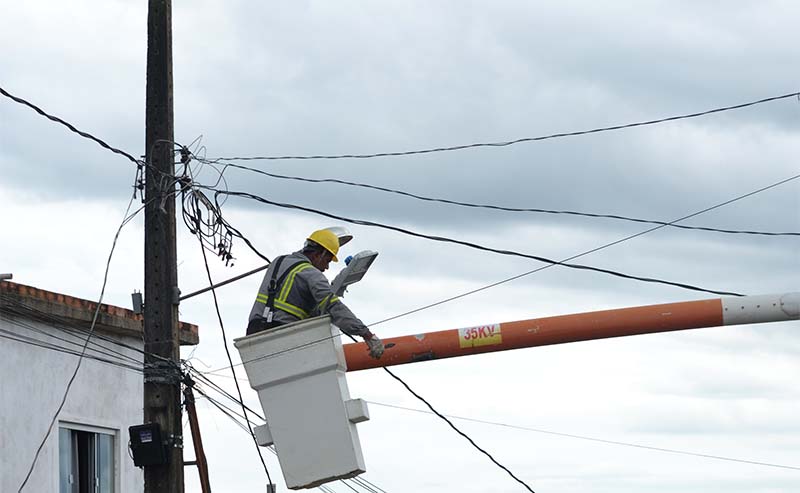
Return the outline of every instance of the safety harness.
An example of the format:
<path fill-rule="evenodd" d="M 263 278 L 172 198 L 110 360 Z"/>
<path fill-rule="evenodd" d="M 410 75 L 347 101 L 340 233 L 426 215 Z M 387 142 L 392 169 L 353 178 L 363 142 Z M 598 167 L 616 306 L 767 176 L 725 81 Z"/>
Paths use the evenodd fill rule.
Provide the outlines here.
<path fill-rule="evenodd" d="M 308 261 L 302 260 L 296 262 L 291 265 L 277 278 L 277 274 L 286 256 L 281 256 L 277 261 L 276 266 L 269 281 L 265 305 L 264 316 L 268 323 L 272 322 L 277 301 L 278 308 L 302 319 L 308 316 L 305 311 L 297 307 L 286 302 L 287 299 L 297 273 L 312 266 Z M 283 284 L 290 275 L 291 277 L 289 285 Z M 263 293 L 259 293 L 259 301 L 263 300 Z M 283 287 L 278 297 L 278 287 Z"/>
<path fill-rule="evenodd" d="M 306 260 L 300 260 L 293 263 L 278 277 L 282 263 L 287 256 L 282 256 L 275 259 L 275 265 L 268 283 L 266 293 L 259 292 L 255 301 L 265 305 L 262 315 L 254 318 L 248 325 L 247 335 L 280 326 L 280 322 L 274 320 L 275 311 L 279 310 L 303 320 L 312 315 L 303 308 L 289 303 L 288 299 L 292 291 L 297 274 L 314 266 Z M 314 313 L 322 313 L 327 311 L 328 307 L 340 300 L 332 293 L 322 300 L 314 310 Z"/>
<path fill-rule="evenodd" d="M 268 284 L 267 293 L 260 292 L 257 296 L 257 301 L 266 305 L 261 317 L 257 317 L 250 321 L 247 331 L 248 335 L 278 326 L 280 323 L 273 318 L 276 308 L 295 316 L 302 320 L 308 317 L 307 313 L 301 308 L 291 304 L 286 301 L 290 292 L 297 272 L 313 267 L 307 260 L 299 260 L 292 264 L 278 277 L 282 263 L 288 256 L 280 256 L 275 261 L 275 266 Z"/>

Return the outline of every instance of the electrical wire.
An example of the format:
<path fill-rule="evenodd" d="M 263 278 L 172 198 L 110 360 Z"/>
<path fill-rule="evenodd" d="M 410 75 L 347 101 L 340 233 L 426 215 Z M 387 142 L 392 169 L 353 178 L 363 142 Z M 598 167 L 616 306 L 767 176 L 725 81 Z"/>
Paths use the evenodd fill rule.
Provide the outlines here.
<path fill-rule="evenodd" d="M 356 489 L 344 481 L 341 481 L 341 483 L 348 487 L 351 490 L 357 492 L 355 493 L 360 493 Z"/>
<path fill-rule="evenodd" d="M 624 238 L 597 248 L 589 250 L 577 255 L 560 260 L 560 262 L 569 261 L 656 230 L 666 226 L 688 229 L 693 229 L 735 234 L 745 234 L 775 236 L 795 236 L 800 234 L 792 232 L 774 232 L 731 230 L 694 226 L 685 226 L 677 223 L 715 209 L 769 189 L 795 179 L 795 176 L 790 178 L 734 198 L 699 211 L 668 222 L 640 219 L 621 216 L 606 215 L 568 211 L 539 210 L 543 212 L 557 214 L 561 213 L 568 214 L 585 215 L 591 217 L 604 217 L 628 220 L 634 222 L 655 224 L 660 226 Z M 543 269 L 535 269 L 518 275 L 442 301 L 378 322 L 381 323 L 445 303 L 528 275 Z M 216 284 L 214 287 L 220 287 L 262 271 L 268 268 L 268 264 Z M 206 292 L 212 288 L 207 287 L 188 294 L 181 297 L 181 301 Z M 520 211 L 525 210 L 533 211 L 537 209 L 514 209 Z M 270 173 L 264 173 L 272 176 Z"/>
<path fill-rule="evenodd" d="M 82 347 L 82 343 L 68 338 L 59 336 L 30 324 L 4 317 L 3 318 L 18 326 L 40 334 L 46 337 L 58 340 L 70 346 Z M 93 341 L 87 351 L 93 351 L 98 354 L 121 360 L 127 360 L 132 363 L 141 365 L 141 361 L 129 355 L 108 347 L 102 345 Z M 85 332 L 71 331 L 73 330 L 53 327 L 58 331 L 74 337 L 79 337 L 79 333 L 85 334 Z M 4 306 L 0 305 L 0 314 L 5 313 L 18 316 L 21 313 L 11 310 L 6 310 Z M 67 349 L 69 346 L 59 346 Z"/>
<path fill-rule="evenodd" d="M 235 364 L 232 366 L 241 366 L 247 363 L 268 359 L 284 354 L 292 352 L 324 342 L 341 336 L 341 334 L 337 334 L 304 343 L 300 345 L 270 353 Z M 217 372 L 229 369 L 230 366 L 220 368 L 206 372 L 204 374 L 213 374 Z"/>
<path fill-rule="evenodd" d="M 467 440 L 473 447 L 486 456 L 497 466 L 504 471 L 517 482 L 530 492 L 533 493 L 533 490 L 526 482 L 519 478 L 505 466 L 498 461 L 487 451 L 481 447 L 468 435 L 453 424 L 447 417 L 436 410 L 428 401 L 415 391 L 402 379 L 386 367 L 382 367 L 384 371 L 397 381 L 410 393 L 416 398 L 422 402 L 437 416 L 444 421 L 458 434 Z"/>
<path fill-rule="evenodd" d="M 754 465 L 783 469 L 800 470 L 800 467 L 774 463 L 729 457 L 654 446 L 593 437 L 523 426 L 450 414 L 443 414 L 448 418 L 476 423 L 557 436 L 601 443 L 675 454 Z M 430 411 L 369 400 L 368 404 L 394 409 L 430 415 L 435 413 Z M 214 375 L 214 376 L 230 378 L 226 375 Z"/>
<path fill-rule="evenodd" d="M 58 123 L 66 127 L 71 131 L 86 139 L 93 141 L 102 147 L 112 152 L 125 157 L 136 165 L 140 164 L 141 162 L 126 152 L 111 146 L 102 140 L 86 132 L 80 130 L 68 122 L 58 117 L 51 115 L 32 103 L 22 98 L 13 95 L 0 86 L 0 94 L 22 105 L 29 107 L 39 114 L 54 122 Z"/>
<path fill-rule="evenodd" d="M 607 214 L 584 212 L 568 210 L 560 210 L 537 208 L 523 208 L 511 207 L 489 204 L 473 203 L 442 198 L 430 197 L 396 189 L 369 184 L 338 179 L 324 178 L 318 179 L 278 174 L 232 163 L 225 163 L 226 166 L 260 174 L 277 179 L 314 183 L 329 183 L 369 189 L 403 196 L 423 201 L 441 203 L 463 207 L 494 210 L 498 211 L 528 213 L 538 213 L 554 215 L 568 215 L 593 218 L 611 219 L 639 223 L 660 225 L 687 230 L 692 230 L 739 235 L 784 236 L 800 236 L 800 232 L 774 232 L 747 230 L 736 230 L 677 224 L 670 222 L 660 221 L 613 214 Z"/>
<path fill-rule="evenodd" d="M 787 94 L 769 97 L 749 102 L 692 113 L 657 119 L 597 128 L 586 130 L 558 133 L 533 137 L 527 137 L 504 141 L 466 144 L 446 147 L 439 147 L 415 150 L 391 152 L 383 152 L 366 154 L 312 155 L 253 156 L 249 157 L 224 157 L 215 159 L 219 161 L 286 160 L 309 160 L 362 159 L 407 156 L 488 147 L 504 147 L 527 142 L 533 142 L 566 137 L 570 137 L 654 125 L 662 123 L 688 119 L 749 107 L 773 101 L 791 98 L 800 96 L 800 91 Z"/>
<path fill-rule="evenodd" d="M 20 301 L 4 293 L 0 293 L 0 300 L 6 304 L 0 306 L 0 310 L 43 323 L 47 324 L 57 330 L 67 333 L 72 333 L 79 332 L 84 334 L 88 334 L 89 330 L 74 323 L 63 317 L 56 316 L 52 314 L 25 304 Z M 130 350 L 152 358 L 171 363 L 171 360 L 154 353 L 148 352 L 141 348 L 134 346 L 96 332 L 91 339 L 99 339 L 110 343 L 116 346 Z M 92 342 L 93 345 L 99 346 L 97 342 Z"/>
<path fill-rule="evenodd" d="M 399 382 L 404 388 L 416 398 L 423 403 L 437 416 L 444 421 L 458 434 L 464 438 L 476 449 L 487 457 L 497 466 L 528 490 L 529 492 L 534 493 L 533 489 L 525 482 L 519 478 L 510 470 L 498 461 L 487 451 L 481 447 L 468 435 L 457 427 L 444 415 L 435 409 L 429 401 L 424 398 L 418 393 L 411 388 L 409 384 L 386 367 L 381 368 L 395 380 Z M 358 342 L 351 334 L 346 335 L 355 342 Z"/>
<path fill-rule="evenodd" d="M 387 491 L 376 485 L 364 477 L 360 477 L 357 479 L 359 479 L 363 482 L 369 485 L 381 493 L 388 493 Z"/>
<path fill-rule="evenodd" d="M 248 192 L 239 192 L 223 190 L 216 190 L 215 194 L 220 194 L 245 198 L 282 208 L 303 211 L 319 215 L 340 221 L 358 225 L 375 227 L 433 241 L 455 244 L 478 250 L 504 255 L 530 259 L 549 264 L 558 265 L 573 269 L 597 272 L 625 279 L 671 286 L 689 290 L 721 295 L 744 296 L 740 293 L 710 289 L 694 285 L 655 278 L 632 275 L 617 271 L 580 264 L 571 264 L 536 255 L 527 254 L 511 250 L 499 249 L 457 239 L 421 233 L 391 225 L 365 220 L 350 218 L 303 206 L 273 201 Z"/>
<path fill-rule="evenodd" d="M 371 327 L 450 302 L 506 283 L 541 271 L 552 267 L 557 264 L 549 264 L 472 290 L 434 302 L 370 324 Z M 671 221 L 670 224 L 685 220 L 716 209 L 751 196 L 800 178 L 800 174 L 798 174 L 733 198 Z M 560 262 L 567 262 L 633 239 L 664 227 L 663 224 L 588 250 L 561 260 Z"/>
<path fill-rule="evenodd" d="M 233 266 L 234 258 L 232 254 L 233 238 L 237 237 L 243 240 L 250 249 L 269 264 L 271 260 L 264 255 L 237 229 L 228 223 L 222 215 L 221 206 L 216 197 L 214 204 L 199 190 L 194 185 L 195 179 L 189 163 L 191 155 L 184 153 L 181 158 L 184 165 L 184 175 L 176 180 L 181 184 L 182 204 L 182 215 L 185 225 L 191 234 L 198 236 L 204 248 L 214 253 L 225 261 L 226 265 Z"/>
<path fill-rule="evenodd" d="M 216 290 L 212 289 L 212 293 L 216 312 L 222 334 L 224 347 L 230 366 L 231 372 L 235 378 L 235 370 L 228 346 L 226 334 L 216 294 Z M 272 484 L 271 477 L 265 461 L 262 454 L 249 420 L 247 420 L 249 430 L 269 483 Z M 208 279 L 209 285 L 213 286 L 213 282 L 209 267 L 205 249 L 202 244 L 202 240 L 200 240 L 201 250 Z M 235 384 L 245 417 L 247 416 L 247 411 L 244 405 L 244 401 L 238 381 L 234 378 Z"/>
<path fill-rule="evenodd" d="M 0 337 L 25 344 L 59 352 L 64 354 L 80 356 L 80 351 L 76 351 L 56 344 L 45 342 L 35 338 L 21 335 L 4 329 L 0 329 Z M 102 363 L 112 365 L 123 369 L 141 373 L 144 371 L 141 368 L 126 364 L 116 360 L 104 358 L 95 355 L 85 354 L 84 358 L 95 360 Z M 0 317 L 0 319 L 9 320 L 4 317 Z M 11 323 L 16 325 L 12 320 Z"/>
<path fill-rule="evenodd" d="M 692 452 L 687 451 L 632 443 L 613 440 L 609 440 L 573 434 L 540 429 L 505 423 L 452 415 L 447 414 L 447 417 L 460 420 L 483 424 L 503 427 L 511 429 L 538 433 L 602 443 L 606 444 L 623 446 L 682 455 L 747 464 L 794 470 L 800 471 L 800 467 L 790 466 L 772 463 L 734 458 L 716 455 Z M 395 409 L 427 414 L 434 414 L 428 411 L 401 406 L 370 401 L 367 401 L 371 404 Z"/>
<path fill-rule="evenodd" d="M 28 482 L 32 474 L 41 452 L 49 436 L 58 417 L 66 402 L 67 397 L 80 368 L 96 325 L 106 288 L 111 261 L 118 239 L 123 227 L 129 221 L 128 214 L 136 194 L 131 197 L 124 215 L 125 218 L 116 231 L 106 263 L 101 291 L 94 314 L 89 332 L 75 368 L 66 386 L 63 396 L 59 405 L 51 420 L 47 430 L 40 444 L 37 449 L 29 469 L 17 492 L 21 493 Z"/>
<path fill-rule="evenodd" d="M 386 493 L 384 489 L 379 488 L 363 478 L 357 476 L 350 479 L 352 482 L 357 484 L 364 489 L 372 493 Z"/>
<path fill-rule="evenodd" d="M 46 324 L 55 330 L 74 337 L 87 334 L 88 330 L 54 316 L 50 316 L 43 311 L 27 306 L 20 302 L 0 293 L 0 311 L 13 315 Z M 96 341 L 92 341 L 90 345 L 94 351 L 110 356 L 123 358 L 137 364 L 142 364 L 141 360 L 107 346 L 103 345 Z M 133 346 L 100 334 L 96 334 L 93 338 L 103 340 L 117 346 L 144 354 L 144 351 Z M 21 324 L 31 330 L 52 338 L 60 340 L 69 344 L 80 346 L 78 342 L 72 341 L 28 324 Z"/>
<path fill-rule="evenodd" d="M 258 412 L 245 405 L 243 401 L 241 401 L 229 393 L 224 389 L 211 380 L 204 374 L 191 367 L 188 370 L 194 375 L 205 385 L 207 385 L 214 390 L 230 400 L 242 406 L 253 415 L 261 420 L 266 422 L 265 417 L 261 416 Z"/>

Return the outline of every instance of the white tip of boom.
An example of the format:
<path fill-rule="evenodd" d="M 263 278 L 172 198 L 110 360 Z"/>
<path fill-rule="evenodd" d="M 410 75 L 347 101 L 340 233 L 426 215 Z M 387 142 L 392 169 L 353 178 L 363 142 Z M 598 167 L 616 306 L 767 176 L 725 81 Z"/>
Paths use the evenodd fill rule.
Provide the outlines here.
<path fill-rule="evenodd" d="M 795 320 L 800 319 L 800 292 L 769 295 L 748 296 L 722 299 L 723 325 L 732 325 Z"/>

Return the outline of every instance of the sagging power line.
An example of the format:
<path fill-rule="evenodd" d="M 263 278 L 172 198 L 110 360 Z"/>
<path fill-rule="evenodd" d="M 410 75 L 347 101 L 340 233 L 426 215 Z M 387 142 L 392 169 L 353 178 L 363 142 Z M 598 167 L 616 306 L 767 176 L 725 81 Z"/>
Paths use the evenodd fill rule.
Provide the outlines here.
<path fill-rule="evenodd" d="M 282 208 L 307 212 L 352 224 L 375 227 L 433 241 L 460 245 L 477 250 L 508 256 L 520 257 L 574 269 L 597 272 L 625 279 L 651 283 L 667 285 L 689 290 L 721 295 L 744 296 L 740 293 L 711 289 L 685 283 L 628 274 L 618 271 L 580 264 L 572 264 L 537 255 L 528 254 L 511 250 L 490 247 L 463 240 L 441 236 L 422 233 L 396 226 L 366 220 L 351 218 L 304 206 L 274 201 L 252 193 L 223 190 L 216 190 L 203 186 L 199 188 L 208 188 L 217 194 L 244 198 Z"/>
<path fill-rule="evenodd" d="M 475 209 L 484 209 L 507 212 L 526 213 L 536 213 L 554 215 L 567 215 L 592 218 L 618 220 L 632 222 L 667 226 L 680 229 L 739 235 L 777 236 L 800 236 L 800 232 L 779 232 L 727 229 L 703 226 L 692 226 L 657 220 L 647 219 L 615 214 L 611 214 L 527 207 L 513 207 L 491 204 L 475 203 L 435 197 L 426 196 L 402 190 L 365 183 L 329 178 L 312 178 L 279 174 L 233 163 L 213 162 L 223 166 L 247 171 L 277 179 L 319 184 L 328 183 L 367 189 L 403 196 L 426 202 L 442 203 L 457 206 Z M 202 162 L 212 163 L 208 160 L 198 159 Z"/>
<path fill-rule="evenodd" d="M 695 118 L 758 105 L 773 101 L 787 99 L 800 96 L 800 92 L 794 92 L 786 94 L 779 95 L 739 104 L 657 119 L 577 131 L 556 133 L 534 137 L 525 137 L 511 140 L 438 147 L 415 150 L 358 154 L 352 153 L 348 154 L 288 155 L 223 157 L 215 159 L 222 161 L 286 160 L 304 160 L 367 159 L 374 158 L 407 156 L 436 153 L 478 148 L 491 148 L 504 147 L 527 142 L 533 142 L 605 132 L 652 125 L 668 122 Z"/>
<path fill-rule="evenodd" d="M 93 141 L 102 147 L 114 153 L 125 157 L 136 165 L 140 164 L 142 160 L 138 160 L 128 153 L 115 147 L 111 146 L 102 140 L 89 133 L 80 130 L 70 123 L 58 117 L 51 115 L 34 104 L 22 98 L 15 96 L 0 86 L 0 94 L 8 98 L 33 110 L 42 116 L 52 121 L 60 124 L 66 127 L 72 132 L 82 137 Z"/>

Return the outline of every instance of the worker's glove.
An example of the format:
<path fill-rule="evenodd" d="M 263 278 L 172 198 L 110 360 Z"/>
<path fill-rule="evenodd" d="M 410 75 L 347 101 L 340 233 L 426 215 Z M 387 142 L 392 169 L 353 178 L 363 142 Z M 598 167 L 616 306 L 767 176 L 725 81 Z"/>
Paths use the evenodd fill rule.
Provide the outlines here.
<path fill-rule="evenodd" d="M 379 359 L 383 354 L 385 349 L 383 343 L 380 338 L 371 333 L 370 335 L 365 337 L 365 341 L 369 349 L 369 353 L 372 358 Z"/>

